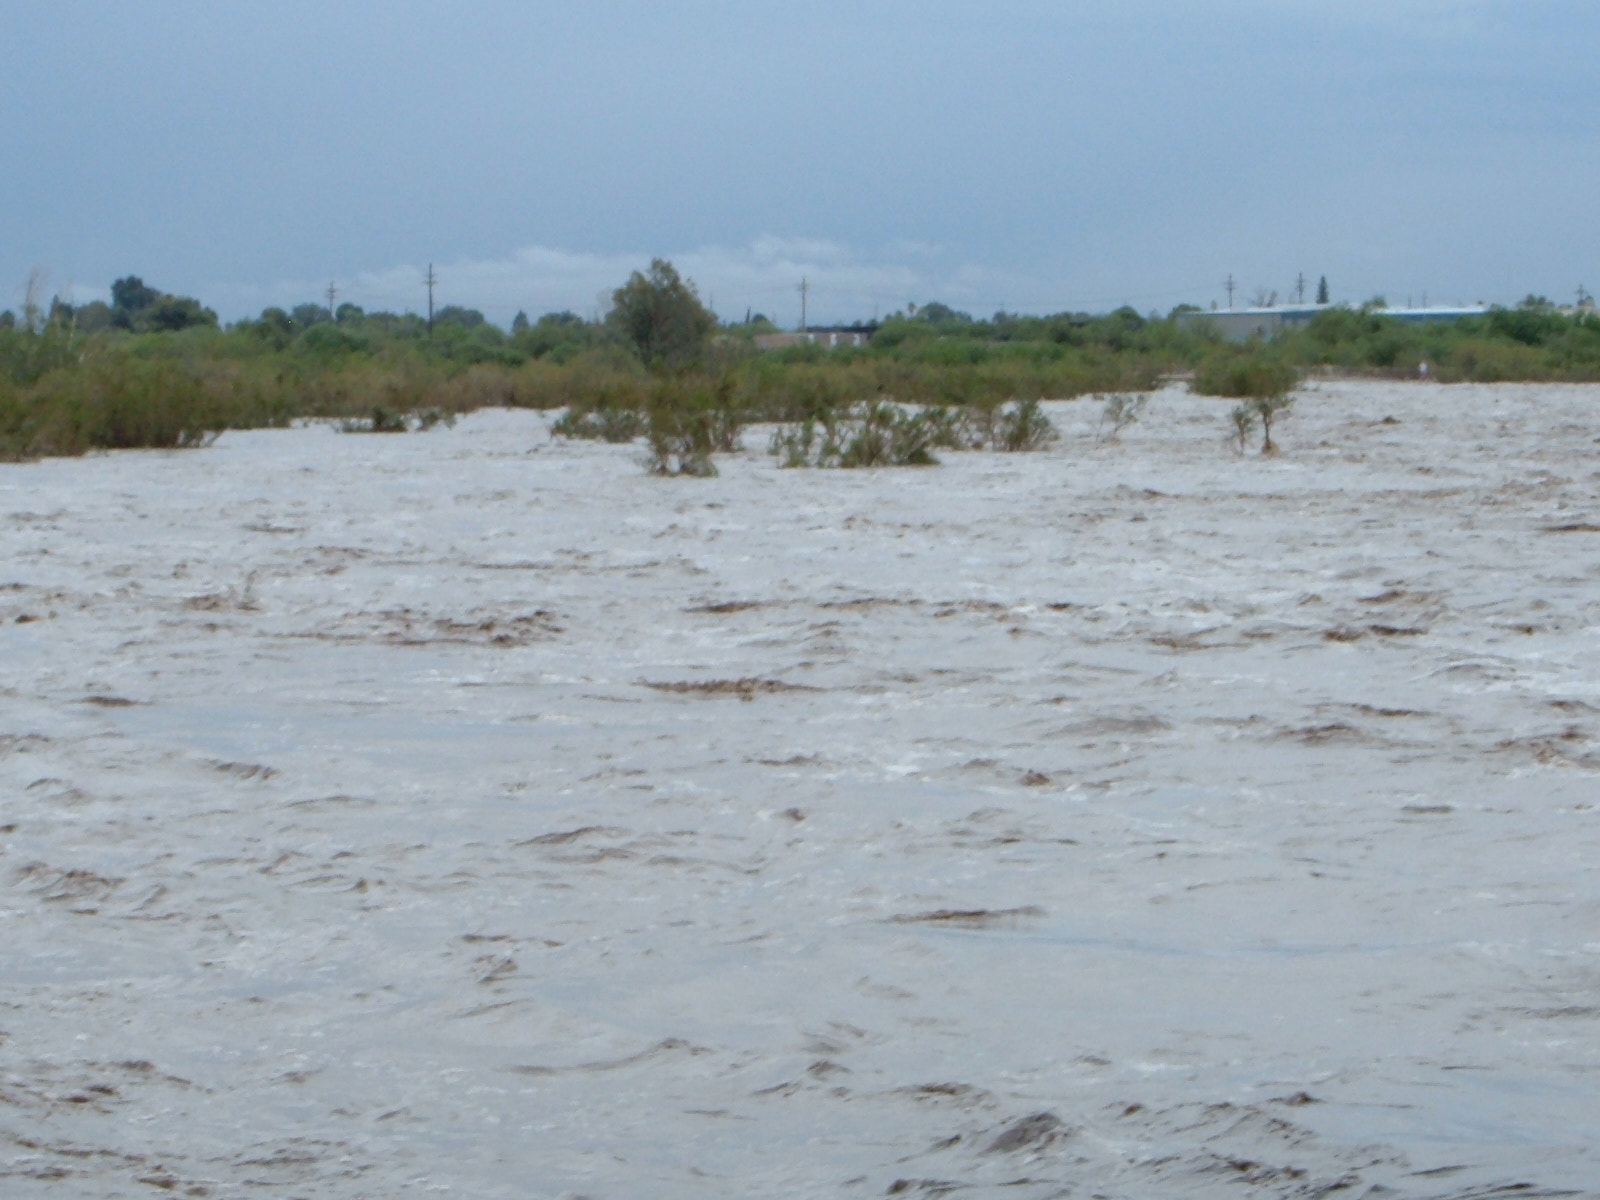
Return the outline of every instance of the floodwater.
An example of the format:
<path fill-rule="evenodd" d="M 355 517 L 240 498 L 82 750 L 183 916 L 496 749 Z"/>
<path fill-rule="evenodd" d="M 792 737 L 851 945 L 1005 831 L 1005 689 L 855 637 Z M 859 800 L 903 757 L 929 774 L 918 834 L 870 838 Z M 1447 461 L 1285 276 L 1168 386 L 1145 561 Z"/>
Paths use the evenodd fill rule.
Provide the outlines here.
<path fill-rule="evenodd" d="M 1600 388 L 1324 383 L 1305 389 L 1274 458 L 1240 457 L 1224 442 L 1227 404 L 1165 390 L 1120 441 L 1097 440 L 1094 402 L 1050 406 L 1064 439 L 1039 455 L 953 454 L 932 470 L 778 471 L 757 429 L 712 481 L 646 477 L 636 448 L 551 441 L 541 414 L 482 412 L 428 434 L 354 437 L 323 426 L 227 435 L 211 449 L 0 466 L 0 1189 L 9 1197 L 729 1197 L 1527 1197 L 1600 1192 Z"/>

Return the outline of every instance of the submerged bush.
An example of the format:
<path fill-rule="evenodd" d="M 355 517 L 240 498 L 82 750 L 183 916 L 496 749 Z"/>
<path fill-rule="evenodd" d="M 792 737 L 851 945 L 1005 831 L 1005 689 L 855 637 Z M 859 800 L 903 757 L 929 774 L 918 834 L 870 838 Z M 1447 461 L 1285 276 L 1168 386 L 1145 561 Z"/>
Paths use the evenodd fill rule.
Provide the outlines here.
<path fill-rule="evenodd" d="M 1277 452 L 1271 436 L 1273 419 L 1293 407 L 1292 391 L 1298 381 L 1298 373 L 1294 367 L 1254 346 L 1241 349 L 1218 352 L 1206 360 L 1196 372 L 1193 388 L 1197 393 L 1241 399 L 1241 403 L 1229 413 L 1232 431 L 1242 448 L 1256 421 L 1260 422 L 1263 432 L 1262 454 Z"/>
<path fill-rule="evenodd" d="M 1287 394 L 1298 384 L 1298 371 L 1289 363 L 1265 350 L 1255 347 L 1219 350 L 1201 362 L 1194 375 L 1192 390 L 1198 394 L 1243 399 Z"/>
<path fill-rule="evenodd" d="M 1118 441 L 1122 431 L 1138 421 L 1149 399 L 1146 394 L 1115 394 L 1106 398 L 1099 425 L 1103 431 L 1102 440 Z"/>
<path fill-rule="evenodd" d="M 938 409 L 912 412 L 892 403 L 877 401 L 847 409 L 842 416 L 830 415 L 820 420 L 809 419 L 796 425 L 781 426 L 775 432 L 769 449 L 784 467 L 824 467 L 853 468 L 881 466 L 926 466 L 938 464 L 931 450 L 950 429 L 947 414 Z"/>
<path fill-rule="evenodd" d="M 81 454 L 93 449 L 186 448 L 205 445 L 241 417 L 261 425 L 264 406 L 254 403 L 247 383 L 231 373 L 171 360 L 145 361 L 118 356 L 79 370 L 52 373 L 25 395 L 12 389 L 0 409 L 0 453 L 9 458 Z"/>
<path fill-rule="evenodd" d="M 1036 399 L 1004 404 L 977 404 L 961 408 L 939 405 L 916 410 L 882 400 L 851 406 L 839 412 L 777 427 L 768 448 L 784 467 L 825 467 L 920 466 L 937 465 L 934 449 L 1018 451 L 1038 450 L 1060 436 Z"/>
<path fill-rule="evenodd" d="M 1037 399 L 1028 399 L 1006 406 L 1001 412 L 990 443 L 995 449 L 1005 452 L 1025 452 L 1038 450 L 1058 439 L 1059 435 L 1054 425 L 1044 413 Z"/>
<path fill-rule="evenodd" d="M 366 419 L 346 419 L 340 423 L 340 430 L 347 433 L 367 433 L 384 434 L 428 431 L 441 423 L 453 427 L 456 418 L 454 413 L 447 413 L 435 407 L 418 412 L 401 412 L 377 405 Z"/>
<path fill-rule="evenodd" d="M 551 435 L 576 439 L 600 440 L 617 444 L 631 442 L 646 431 L 648 424 L 644 414 L 632 408 L 607 407 L 572 406 L 551 425 Z"/>
<path fill-rule="evenodd" d="M 646 468 L 657 475 L 709 477 L 717 474 L 711 455 L 740 449 L 744 419 L 734 400 L 732 379 L 725 374 L 713 379 L 693 377 L 668 377 L 658 380 L 651 394 L 647 416 L 646 434 L 648 442 Z"/>

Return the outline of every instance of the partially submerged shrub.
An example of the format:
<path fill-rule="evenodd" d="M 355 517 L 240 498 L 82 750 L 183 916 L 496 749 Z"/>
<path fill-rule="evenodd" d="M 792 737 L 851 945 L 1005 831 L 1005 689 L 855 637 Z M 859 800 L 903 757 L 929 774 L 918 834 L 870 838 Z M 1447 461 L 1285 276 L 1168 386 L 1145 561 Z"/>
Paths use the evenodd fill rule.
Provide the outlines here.
<path fill-rule="evenodd" d="M 836 422 L 808 418 L 801 422 L 777 426 L 769 445 L 769 453 L 777 457 L 781 468 L 795 468 L 838 465 L 839 451 Z"/>
<path fill-rule="evenodd" d="M 578 405 L 570 408 L 551 425 L 551 435 L 577 439 L 602 440 L 609 443 L 618 444 L 631 442 L 647 430 L 647 421 L 644 414 L 635 409 L 607 407 L 586 409 Z"/>
<path fill-rule="evenodd" d="M 1255 422 L 1259 419 L 1263 432 L 1262 454 L 1277 452 L 1271 436 L 1273 419 L 1293 407 L 1292 391 L 1298 381 L 1298 373 L 1294 367 L 1258 347 L 1217 351 L 1197 368 L 1192 388 L 1196 393 L 1241 399 L 1241 403 L 1229 414 L 1233 432 L 1242 448 Z"/>
<path fill-rule="evenodd" d="M 1255 415 L 1245 404 L 1236 405 L 1230 412 L 1229 417 L 1232 430 L 1232 435 L 1236 441 L 1238 450 L 1242 454 L 1246 448 L 1246 444 L 1255 427 Z"/>
<path fill-rule="evenodd" d="M 939 430 L 935 445 L 958 450 L 979 450 L 990 449 L 1003 452 L 1021 452 L 1037 450 L 1057 440 L 1059 435 L 1054 425 L 1044 413 L 1038 399 L 1032 398 L 1002 402 L 999 397 L 988 394 L 958 408 L 927 410 Z"/>
<path fill-rule="evenodd" d="M 1293 406 L 1293 397 L 1286 394 L 1254 397 L 1246 401 L 1244 406 L 1252 415 L 1260 420 L 1263 432 L 1262 454 L 1275 454 L 1277 449 L 1272 440 L 1272 423 L 1275 416 L 1280 413 L 1285 413 Z"/>
<path fill-rule="evenodd" d="M 197 367 L 177 360 L 149 361 L 120 356 L 76 370 L 49 374 L 25 395 L 7 390 L 9 398 L 0 397 L 0 455 L 10 458 L 81 454 L 91 449 L 190 448 L 209 444 L 240 413 L 256 414 L 246 389 L 234 372 Z"/>
<path fill-rule="evenodd" d="M 434 407 L 417 412 L 400 411 L 376 404 L 367 418 L 342 420 L 339 427 L 344 433 L 369 433 L 384 434 L 428 431 L 440 423 L 453 427 L 456 415 Z"/>
<path fill-rule="evenodd" d="M 711 455 L 740 449 L 744 419 L 734 400 L 732 379 L 724 374 L 711 381 L 689 377 L 668 377 L 657 381 L 650 398 L 646 430 L 649 448 L 645 465 L 650 472 L 658 475 L 709 477 L 717 474 Z"/>
<path fill-rule="evenodd" d="M 845 468 L 883 466 L 925 466 L 938 464 L 931 451 L 939 428 L 926 412 L 911 413 L 888 402 L 875 402 L 858 411 L 851 433 L 842 441 L 838 465 Z"/>
<path fill-rule="evenodd" d="M 1059 435 L 1054 425 L 1044 413 L 1037 398 L 1014 402 L 1002 409 L 996 422 L 990 443 L 995 449 L 1005 452 L 1026 452 L 1038 450 L 1058 439 Z"/>
<path fill-rule="evenodd" d="M 1017 452 L 1036 450 L 1056 440 L 1059 434 L 1036 400 L 1015 401 L 1004 405 L 991 401 L 956 407 L 937 405 L 917 410 L 882 400 L 854 405 L 823 416 L 777 427 L 768 448 L 784 467 L 936 466 L 935 449 Z"/>
<path fill-rule="evenodd" d="M 1099 423 L 1102 440 L 1119 440 L 1122 431 L 1137 422 L 1148 402 L 1148 395 L 1120 393 L 1107 397 Z"/>
<path fill-rule="evenodd" d="M 1213 353 L 1200 364 L 1195 373 L 1191 389 L 1198 394 L 1242 399 L 1286 395 L 1297 385 L 1299 378 L 1296 368 L 1266 350 L 1253 347 L 1231 348 Z"/>
<path fill-rule="evenodd" d="M 820 420 L 808 419 L 796 425 L 780 426 L 775 432 L 769 449 L 784 467 L 831 467 L 918 466 L 937 465 L 932 449 L 951 429 L 947 413 L 938 409 L 913 412 L 886 401 L 877 401 L 848 408 L 842 416 L 830 415 Z"/>

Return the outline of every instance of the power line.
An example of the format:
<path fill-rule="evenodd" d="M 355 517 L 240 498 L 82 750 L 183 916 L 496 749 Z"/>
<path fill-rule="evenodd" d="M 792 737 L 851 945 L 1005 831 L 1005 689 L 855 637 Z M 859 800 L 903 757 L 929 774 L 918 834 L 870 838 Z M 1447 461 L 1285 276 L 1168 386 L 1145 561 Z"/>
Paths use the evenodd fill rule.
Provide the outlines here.
<path fill-rule="evenodd" d="M 427 331 L 430 337 L 433 330 L 434 318 L 434 289 L 437 282 L 437 278 L 432 264 L 430 263 L 424 280 L 428 293 Z"/>
<path fill-rule="evenodd" d="M 327 298 L 329 315 L 330 321 L 336 321 L 336 316 L 335 303 L 337 295 L 337 289 L 334 282 L 331 280 L 325 294 Z"/>
<path fill-rule="evenodd" d="M 800 332 L 804 333 L 807 329 L 807 298 L 809 290 L 809 282 L 804 276 L 798 288 L 801 299 L 801 311 Z"/>
<path fill-rule="evenodd" d="M 1234 296 L 1236 285 L 1234 278 L 1230 273 L 1225 282 L 1228 298 L 1228 308 L 1232 309 L 1234 305 Z"/>

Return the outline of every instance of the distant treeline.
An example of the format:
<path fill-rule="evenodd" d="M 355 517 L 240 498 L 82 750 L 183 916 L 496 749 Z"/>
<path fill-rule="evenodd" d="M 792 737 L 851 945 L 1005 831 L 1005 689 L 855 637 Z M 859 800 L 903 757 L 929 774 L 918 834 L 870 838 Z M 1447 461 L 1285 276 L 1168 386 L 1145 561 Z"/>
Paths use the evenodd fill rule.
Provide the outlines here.
<path fill-rule="evenodd" d="M 116 282 L 111 303 L 27 305 L 20 314 L 0 313 L 0 457 L 19 458 L 104 448 L 196 445 L 223 429 L 281 425 L 300 417 L 367 420 L 376 428 L 399 413 L 452 415 L 485 406 L 572 409 L 575 414 L 659 408 L 686 393 L 710 397 L 744 421 L 805 421 L 878 401 L 994 410 L 1007 402 L 1150 390 L 1165 376 L 1194 372 L 1203 380 L 1242 355 L 1290 368 L 1415 377 L 1424 361 L 1438 381 L 1600 380 L 1600 320 L 1591 313 L 1565 315 L 1540 299 L 1454 323 L 1406 324 L 1369 309 L 1332 308 L 1267 345 L 1231 346 L 1165 318 L 1122 309 L 1106 314 L 996 315 L 978 320 L 939 303 L 896 313 L 875 326 L 868 345 L 830 350 L 810 343 L 762 352 L 755 337 L 774 328 L 764 319 L 719 324 L 668 262 L 657 261 L 616 289 L 610 313 L 596 321 L 559 311 L 501 329 L 470 308 L 445 307 L 429 322 L 417 315 L 303 304 L 225 326 L 196 299 L 166 294 L 133 276 Z"/>

